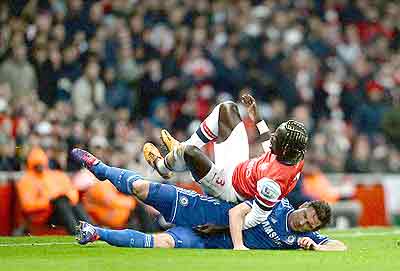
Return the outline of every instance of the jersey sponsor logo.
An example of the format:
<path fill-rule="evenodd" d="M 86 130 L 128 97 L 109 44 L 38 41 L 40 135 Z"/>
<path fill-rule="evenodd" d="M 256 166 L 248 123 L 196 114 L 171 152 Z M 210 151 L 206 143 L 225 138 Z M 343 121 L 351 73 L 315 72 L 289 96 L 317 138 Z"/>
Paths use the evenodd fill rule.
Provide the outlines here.
<path fill-rule="evenodd" d="M 275 231 L 272 226 L 268 220 L 267 220 L 263 222 L 262 225 L 264 231 L 273 242 L 279 246 L 283 245 L 282 244 L 280 239 L 278 235 Z"/>
<path fill-rule="evenodd" d="M 187 197 L 183 196 L 181 196 L 179 200 L 179 202 L 182 206 L 186 207 L 188 205 L 189 201 Z"/>

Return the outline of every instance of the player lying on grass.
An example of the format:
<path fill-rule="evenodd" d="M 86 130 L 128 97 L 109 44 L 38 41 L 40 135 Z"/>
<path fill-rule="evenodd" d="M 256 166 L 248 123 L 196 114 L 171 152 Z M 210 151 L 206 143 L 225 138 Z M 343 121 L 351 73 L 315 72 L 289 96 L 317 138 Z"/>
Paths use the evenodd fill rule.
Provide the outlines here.
<path fill-rule="evenodd" d="M 253 227 L 265 220 L 270 213 L 274 205 L 287 195 L 295 186 L 302 170 L 304 162 L 303 160 L 308 139 L 306 129 L 302 123 L 292 120 L 282 123 L 271 135 L 267 124 L 258 117 L 255 99 L 250 94 L 242 96 L 242 101 L 247 107 L 250 117 L 255 123 L 261 135 L 271 138 L 262 144 L 265 153 L 259 157 L 249 160 L 249 150 L 247 134 L 236 104 L 232 102 L 227 102 L 217 105 L 211 113 L 200 125 L 199 129 L 186 142 L 180 143 L 171 136 L 166 130 L 162 130 L 161 137 L 170 152 L 164 159 L 157 148 L 152 143 L 146 143 L 144 147 L 144 154 L 147 162 L 163 176 L 168 177 L 171 171 L 183 171 L 190 170 L 194 178 L 203 188 L 207 194 L 230 202 L 237 203 L 249 199 L 254 199 L 251 212 L 247 215 L 243 225 L 239 223 L 230 229 L 235 244 L 239 247 L 244 245 L 240 243 L 242 229 Z M 199 148 L 210 142 L 215 142 L 214 147 L 215 165 Z"/>
<path fill-rule="evenodd" d="M 79 243 L 84 244 L 98 240 L 102 240 L 112 245 L 127 247 L 151 248 L 155 247 L 168 248 L 235 248 L 229 234 L 225 229 L 229 226 L 242 223 L 246 215 L 251 209 L 251 204 L 247 201 L 237 205 L 206 196 L 170 185 L 150 182 L 146 180 L 136 172 L 108 166 L 89 153 L 79 149 L 75 149 L 71 152 L 73 158 L 92 172 L 100 180 L 109 180 L 119 191 L 136 197 L 140 200 L 158 210 L 164 217 L 166 221 L 177 226 L 163 233 L 153 234 L 147 234 L 133 230 L 107 230 L 82 222 L 79 231 Z M 277 204 L 270 216 L 260 224 L 244 231 L 244 246 L 239 249 L 294 249 L 301 248 L 317 250 L 346 250 L 344 244 L 320 235 L 315 231 L 324 226 L 329 222 L 331 214 L 329 206 L 322 202 L 313 202 L 303 205 L 299 210 L 294 210 L 286 199 Z M 211 228 L 223 229 L 223 232 L 210 235 L 199 234 L 194 228 L 205 225 L 212 225 Z"/>

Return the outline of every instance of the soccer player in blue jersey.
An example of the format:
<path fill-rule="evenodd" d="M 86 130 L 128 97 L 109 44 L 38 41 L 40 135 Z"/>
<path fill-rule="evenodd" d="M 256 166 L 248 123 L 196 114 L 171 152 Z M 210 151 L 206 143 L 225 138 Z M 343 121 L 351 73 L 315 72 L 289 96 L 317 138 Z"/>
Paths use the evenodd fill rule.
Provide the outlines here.
<path fill-rule="evenodd" d="M 84 244 L 98 240 L 102 240 L 114 246 L 144 248 L 219 248 L 232 249 L 234 245 L 228 231 L 207 235 L 198 233 L 195 228 L 208 225 L 212 228 L 226 229 L 230 226 L 240 223 L 251 209 L 252 203 L 247 201 L 235 206 L 233 204 L 170 185 L 150 182 L 146 180 L 137 172 L 108 166 L 89 153 L 75 148 L 72 152 L 72 157 L 92 172 L 100 180 L 109 180 L 120 191 L 126 194 L 132 195 L 158 210 L 168 222 L 176 226 L 162 233 L 148 234 L 133 230 L 110 230 L 93 226 L 85 222 L 80 223 L 78 239 L 80 244 Z M 270 216 L 260 224 L 243 232 L 245 248 L 256 249 L 296 249 L 301 248 L 313 250 L 345 250 L 346 246 L 342 242 L 335 240 L 331 240 L 315 231 L 326 225 L 330 219 L 330 207 L 325 203 L 316 201 L 316 202 L 307 203 L 297 210 L 293 209 L 287 200 L 282 200 L 273 210 Z"/>

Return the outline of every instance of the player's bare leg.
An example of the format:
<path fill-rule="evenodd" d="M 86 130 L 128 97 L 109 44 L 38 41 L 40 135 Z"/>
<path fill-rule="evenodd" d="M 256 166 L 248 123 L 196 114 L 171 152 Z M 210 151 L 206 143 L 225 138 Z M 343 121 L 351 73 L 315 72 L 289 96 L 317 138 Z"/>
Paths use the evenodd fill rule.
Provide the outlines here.
<path fill-rule="evenodd" d="M 236 103 L 232 102 L 225 102 L 216 106 L 211 113 L 200 125 L 196 132 L 186 141 L 181 144 L 197 146 L 199 148 L 203 147 L 206 143 L 212 142 L 219 143 L 225 141 L 229 137 L 233 130 L 242 120 L 240 116 L 238 107 Z M 163 142 L 167 148 L 170 152 L 174 150 L 174 148 L 178 146 L 180 142 L 173 138 L 170 133 L 166 130 L 161 130 L 161 138 Z"/>
<path fill-rule="evenodd" d="M 220 112 L 219 110 L 218 131 L 218 137 L 216 143 L 220 143 L 225 141 L 231 134 L 234 129 L 238 124 L 242 122 L 242 121 L 237 104 L 232 102 L 226 102 L 222 104 L 221 103 Z"/>
<path fill-rule="evenodd" d="M 163 159 L 158 158 L 150 162 L 149 159 L 155 157 L 155 155 L 149 153 L 159 153 L 158 149 L 152 143 L 146 143 L 145 148 L 145 157 L 148 162 L 156 167 L 158 172 L 165 174 L 170 171 L 181 172 L 189 170 L 196 182 L 199 183 L 208 195 L 216 197 L 221 197 L 222 191 L 218 186 L 225 183 L 223 174 L 208 157 L 198 147 L 191 145 L 180 144 Z M 213 181 L 217 179 L 217 184 Z M 218 185 L 219 179 L 221 181 Z"/>
<path fill-rule="evenodd" d="M 162 160 L 156 147 L 146 144 L 144 148 L 144 155 L 147 162 L 163 177 L 170 176 L 169 170 L 176 171 L 183 171 L 190 170 L 194 178 L 198 181 L 205 177 L 210 171 L 213 165 L 211 160 L 198 149 L 210 142 L 214 142 L 218 143 L 226 140 L 238 124 L 242 122 L 237 104 L 230 102 L 224 102 L 215 107 L 211 114 L 201 123 L 197 131 L 186 141 L 182 143 L 173 138 L 171 134 L 166 130 L 161 130 L 161 139 L 170 152 L 166 157 L 166 163 Z M 181 147 L 185 144 L 185 148 Z M 184 160 L 185 156 L 187 161 Z"/>
<path fill-rule="evenodd" d="M 145 144 L 143 151 L 146 161 L 163 177 L 170 177 L 168 169 L 179 172 L 189 170 L 199 179 L 203 178 L 205 174 L 210 171 L 212 162 L 198 149 L 209 142 L 213 141 L 217 143 L 225 141 L 230 135 L 236 126 L 242 122 L 239 112 L 238 106 L 232 102 L 226 102 L 218 105 L 206 119 L 201 124 L 197 131 L 185 142 L 181 143 L 172 137 L 168 131 L 164 130 L 161 131 L 161 138 L 164 143 L 170 152 L 166 157 L 165 166 L 160 153 L 156 147 L 149 143 Z M 187 156 L 187 161 L 183 158 Z M 192 148 L 197 146 L 197 149 Z"/>
<path fill-rule="evenodd" d="M 240 145 L 245 145 L 245 150 L 248 149 L 247 135 L 239 113 L 238 106 L 232 102 L 225 102 L 215 107 L 211 114 L 202 122 L 198 130 L 187 141 L 180 143 L 176 140 L 165 130 L 161 131 L 161 137 L 164 143 L 170 151 L 163 160 L 158 154 L 159 152 L 155 146 L 148 142 L 144 148 L 144 155 L 147 162 L 163 176 L 172 171 L 180 172 L 189 170 L 194 178 L 205 190 L 210 195 L 217 197 L 223 194 L 223 187 L 227 179 L 225 178 L 230 166 L 223 160 L 227 160 L 225 156 L 226 154 L 235 165 L 247 159 L 248 159 L 248 152 L 239 151 L 240 155 L 237 155 L 236 150 L 244 147 L 231 149 L 227 152 L 223 142 L 227 141 L 226 145 L 233 143 L 235 146 Z M 216 165 L 199 149 L 210 141 L 215 143 L 215 151 Z M 232 134 L 236 134 L 233 139 L 227 140 Z"/>
<path fill-rule="evenodd" d="M 165 176 L 167 174 L 172 171 L 181 172 L 189 170 L 192 174 L 195 180 L 198 181 L 205 177 L 212 167 L 213 163 L 200 149 L 195 146 L 191 145 L 178 144 L 165 158 L 162 158 L 159 151 L 156 146 L 151 143 L 146 143 L 143 148 L 145 158 L 148 163 L 159 172 L 161 176 Z"/>

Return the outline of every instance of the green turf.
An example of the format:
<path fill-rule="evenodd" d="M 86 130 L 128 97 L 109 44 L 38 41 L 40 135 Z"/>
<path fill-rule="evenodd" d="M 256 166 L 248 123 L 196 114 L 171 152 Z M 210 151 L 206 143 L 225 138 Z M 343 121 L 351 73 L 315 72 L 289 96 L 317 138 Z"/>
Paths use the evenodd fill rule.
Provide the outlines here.
<path fill-rule="evenodd" d="M 303 270 L 321 271 L 332 270 L 338 271 L 351 270 L 393 271 L 400 270 L 400 228 L 392 228 L 390 229 L 376 229 L 324 232 L 331 237 L 344 241 L 350 249 L 346 252 L 279 251 L 243 251 L 219 250 L 159 249 L 143 249 L 115 248 L 101 242 L 84 246 L 75 245 L 72 237 L 39 237 L 0 238 L 0 270 L 44 270 L 48 271 L 59 270 L 110 270 L 114 271 L 121 270 L 127 271 L 134 270 L 165 270 L 184 271 L 207 270 L 211 271 L 224 270 L 259 270 L 268 271 L 277 270 L 281 271 L 286 270 L 298 271 Z M 52 241 L 58 244 L 49 245 Z"/>

